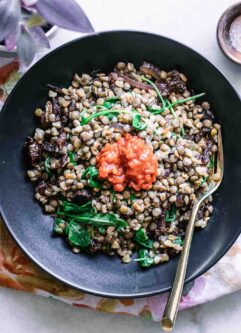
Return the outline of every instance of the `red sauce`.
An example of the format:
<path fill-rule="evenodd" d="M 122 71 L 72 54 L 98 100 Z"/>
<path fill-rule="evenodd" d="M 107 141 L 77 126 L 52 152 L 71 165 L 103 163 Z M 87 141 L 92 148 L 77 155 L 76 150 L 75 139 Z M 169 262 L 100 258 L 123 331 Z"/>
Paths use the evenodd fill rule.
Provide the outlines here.
<path fill-rule="evenodd" d="M 99 178 L 108 180 L 112 184 L 115 191 L 120 192 L 124 190 L 127 185 L 137 191 L 142 190 L 149 190 L 156 179 L 158 167 L 157 159 L 153 153 L 153 149 L 144 142 L 143 140 L 136 136 L 132 136 L 131 134 L 126 134 L 116 142 L 111 144 L 107 143 L 102 149 L 96 158 L 99 171 Z"/>

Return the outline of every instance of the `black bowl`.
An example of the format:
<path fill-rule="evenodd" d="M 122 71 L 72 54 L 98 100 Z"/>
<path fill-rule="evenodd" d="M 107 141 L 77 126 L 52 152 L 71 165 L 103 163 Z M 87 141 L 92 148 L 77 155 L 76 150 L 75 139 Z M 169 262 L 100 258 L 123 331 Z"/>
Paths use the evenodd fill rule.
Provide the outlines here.
<path fill-rule="evenodd" d="M 0 125 L 0 205 L 2 214 L 8 229 L 18 244 L 31 259 L 46 271 L 62 281 L 85 292 L 108 297 L 135 297 L 151 295 L 168 291 L 171 287 L 177 265 L 178 258 L 171 259 L 168 263 L 144 270 L 134 263 L 121 265 L 120 259 L 101 255 L 91 256 L 86 254 L 76 255 L 71 252 L 62 238 L 54 237 L 52 233 L 52 218 L 43 214 L 40 206 L 34 199 L 34 189 L 26 177 L 27 164 L 23 144 L 26 137 L 32 135 L 36 124 L 34 117 L 34 108 L 44 105 L 47 97 L 47 83 L 65 87 L 70 83 L 74 73 L 90 73 L 94 70 L 110 71 L 118 61 L 133 62 L 138 68 L 144 60 L 155 63 L 165 70 L 177 69 L 186 74 L 189 79 L 189 85 L 196 93 L 207 92 L 206 100 L 210 101 L 217 121 L 221 123 L 223 136 L 225 157 L 225 174 L 221 187 L 215 196 L 213 217 L 205 229 L 195 232 L 185 281 L 190 281 L 205 272 L 221 258 L 239 235 L 241 228 L 240 210 L 241 194 L 241 154 L 240 150 L 241 134 L 241 105 L 239 97 L 225 77 L 206 59 L 191 49 L 175 41 L 156 35 L 141 32 L 116 31 L 95 34 L 73 41 L 58 48 L 43 58 L 26 73 L 16 86 L 9 97 L 1 113 Z"/>

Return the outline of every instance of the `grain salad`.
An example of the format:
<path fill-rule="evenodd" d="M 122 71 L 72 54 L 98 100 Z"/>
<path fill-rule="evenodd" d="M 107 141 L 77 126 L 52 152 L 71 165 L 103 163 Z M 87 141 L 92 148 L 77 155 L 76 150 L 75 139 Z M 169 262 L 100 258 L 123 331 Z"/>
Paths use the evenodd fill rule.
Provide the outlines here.
<path fill-rule="evenodd" d="M 31 163 L 31 169 L 27 171 L 28 176 L 35 184 L 35 198 L 41 203 L 45 212 L 54 216 L 54 232 L 63 236 L 68 242 L 74 253 L 85 252 L 118 255 L 124 264 L 133 261 L 143 267 L 147 267 L 167 261 L 181 251 L 186 227 L 190 217 L 192 206 L 197 194 L 208 186 L 209 175 L 214 167 L 217 148 L 217 132 L 219 125 L 213 122 L 213 115 L 208 102 L 204 101 L 204 92 L 197 95 L 188 87 L 188 79 L 184 74 L 174 70 L 167 72 L 145 61 L 138 70 L 132 63 L 119 62 L 111 73 L 94 72 L 90 74 L 75 74 L 69 87 L 61 88 L 48 84 L 49 96 L 45 106 L 34 110 L 39 123 L 33 137 L 28 137 L 25 144 Z M 201 205 L 196 222 L 197 227 L 205 228 L 213 209 L 211 196 Z M 132 259 L 134 251 L 137 255 Z"/>

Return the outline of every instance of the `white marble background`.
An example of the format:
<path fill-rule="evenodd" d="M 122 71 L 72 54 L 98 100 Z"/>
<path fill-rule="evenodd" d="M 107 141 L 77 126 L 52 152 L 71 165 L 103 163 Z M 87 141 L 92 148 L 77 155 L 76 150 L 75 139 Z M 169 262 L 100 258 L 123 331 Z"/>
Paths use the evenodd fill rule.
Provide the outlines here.
<path fill-rule="evenodd" d="M 161 34 L 178 40 L 192 47 L 207 57 L 224 72 L 239 92 L 241 93 L 241 67 L 226 59 L 219 50 L 216 41 L 216 27 L 218 19 L 223 11 L 236 1 L 228 0 L 124 0 L 119 1 L 113 0 L 79 0 L 91 20 L 96 31 L 115 29 L 129 29 L 144 30 Z M 160 324 L 146 320 L 132 317 L 95 312 L 87 309 L 75 308 L 55 300 L 45 299 L 37 296 L 0 287 L 0 333 L 23 333 L 27 332 L 50 333 L 93 333 L 101 331 L 107 333 L 144 333 L 148 332 L 153 333 L 161 331 Z M 241 333 L 241 292 L 237 292 L 214 301 L 179 313 L 174 333 Z M 78 34 L 61 30 L 52 42 L 53 47 L 78 36 Z"/>

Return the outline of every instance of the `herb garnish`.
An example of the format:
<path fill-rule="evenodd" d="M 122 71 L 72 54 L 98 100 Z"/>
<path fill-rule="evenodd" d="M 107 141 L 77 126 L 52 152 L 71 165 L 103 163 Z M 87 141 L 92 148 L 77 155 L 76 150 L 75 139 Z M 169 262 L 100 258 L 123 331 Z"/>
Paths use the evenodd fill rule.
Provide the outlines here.
<path fill-rule="evenodd" d="M 166 223 L 170 223 L 175 221 L 176 219 L 176 206 L 174 203 L 171 208 L 171 209 L 166 211 L 165 220 Z"/>
<path fill-rule="evenodd" d="M 177 244 L 181 246 L 183 245 L 183 241 L 181 237 L 179 236 L 177 236 L 175 240 L 172 242 L 175 244 Z"/>
<path fill-rule="evenodd" d="M 131 113 L 131 111 L 127 110 L 111 110 L 105 109 L 101 111 L 100 111 L 90 115 L 91 116 L 85 117 L 82 116 L 82 118 L 81 125 L 85 125 L 86 124 L 93 119 L 100 116 L 107 116 L 111 114 L 111 115 L 121 113 Z"/>
<path fill-rule="evenodd" d="M 200 188 L 205 182 L 206 184 L 206 182 L 208 178 L 208 176 L 205 176 L 204 178 L 203 176 L 199 186 Z"/>
<path fill-rule="evenodd" d="M 154 114 L 158 114 L 161 113 L 165 111 L 165 108 L 157 109 L 152 108 L 148 106 L 146 106 L 146 109 L 150 112 Z"/>
<path fill-rule="evenodd" d="M 138 229 L 140 230 L 135 231 L 134 238 L 135 242 L 140 246 L 145 248 L 150 249 L 153 247 L 153 241 L 148 238 L 144 229 L 142 228 Z"/>
<path fill-rule="evenodd" d="M 70 162 L 71 163 L 75 166 L 77 165 L 77 161 L 76 163 L 75 158 L 76 154 L 72 152 L 69 150 L 67 152 Z"/>
<path fill-rule="evenodd" d="M 141 115 L 139 113 L 135 112 L 133 114 L 132 125 L 134 129 L 138 131 L 142 131 L 142 130 L 146 129 L 147 125 L 142 121 L 141 120 Z"/>
<path fill-rule="evenodd" d="M 116 197 L 116 191 L 115 193 L 114 189 L 112 189 L 112 202 L 115 203 L 116 203 L 117 198 Z"/>
<path fill-rule="evenodd" d="M 111 116 L 111 118 L 114 114 L 123 113 L 132 114 L 132 127 L 138 131 L 144 130 L 147 126 L 144 122 L 141 121 L 141 115 L 135 110 L 132 111 L 128 110 L 118 110 L 108 109 L 110 110 L 105 109 L 104 110 L 97 112 L 87 117 L 82 117 L 81 125 L 85 125 L 86 124 L 90 121 L 96 117 L 103 116 Z"/>
<path fill-rule="evenodd" d="M 44 164 L 44 168 L 49 177 L 52 175 L 52 171 L 50 169 L 51 164 L 50 166 L 51 157 L 49 155 L 45 160 Z"/>
<path fill-rule="evenodd" d="M 176 102 L 171 103 L 171 106 L 176 106 L 174 105 L 182 104 L 188 101 L 194 100 L 204 96 L 205 94 L 206 93 L 201 93 L 199 94 L 185 98 L 185 99 L 174 101 Z"/>
<path fill-rule="evenodd" d="M 131 202 L 133 202 L 136 198 L 135 194 L 133 192 L 132 194 L 131 192 L 130 197 Z"/>
<path fill-rule="evenodd" d="M 102 187 L 101 183 L 98 179 L 97 176 L 98 178 L 99 173 L 98 169 L 94 166 L 90 166 L 89 165 L 82 175 L 81 179 L 87 179 L 88 176 L 88 182 L 89 186 L 96 188 L 100 188 Z"/>
<path fill-rule="evenodd" d="M 157 114 L 161 113 L 165 111 L 165 108 L 169 108 L 168 109 L 177 105 L 182 104 L 188 101 L 194 100 L 201 97 L 205 95 L 205 93 L 202 93 L 192 96 L 189 97 L 181 100 L 178 100 L 172 103 L 168 102 L 170 103 L 169 107 L 167 104 L 166 106 L 161 108 L 160 110 L 155 110 L 151 111 L 149 112 L 153 112 L 153 114 Z"/>
<path fill-rule="evenodd" d="M 215 167 L 215 158 L 212 154 L 210 157 L 210 159 L 209 168 L 214 169 Z"/>
<path fill-rule="evenodd" d="M 116 103 L 120 101 L 120 98 L 118 97 L 113 97 L 106 99 L 103 104 L 102 106 L 106 109 L 108 109 L 108 110 L 112 108 Z"/>

